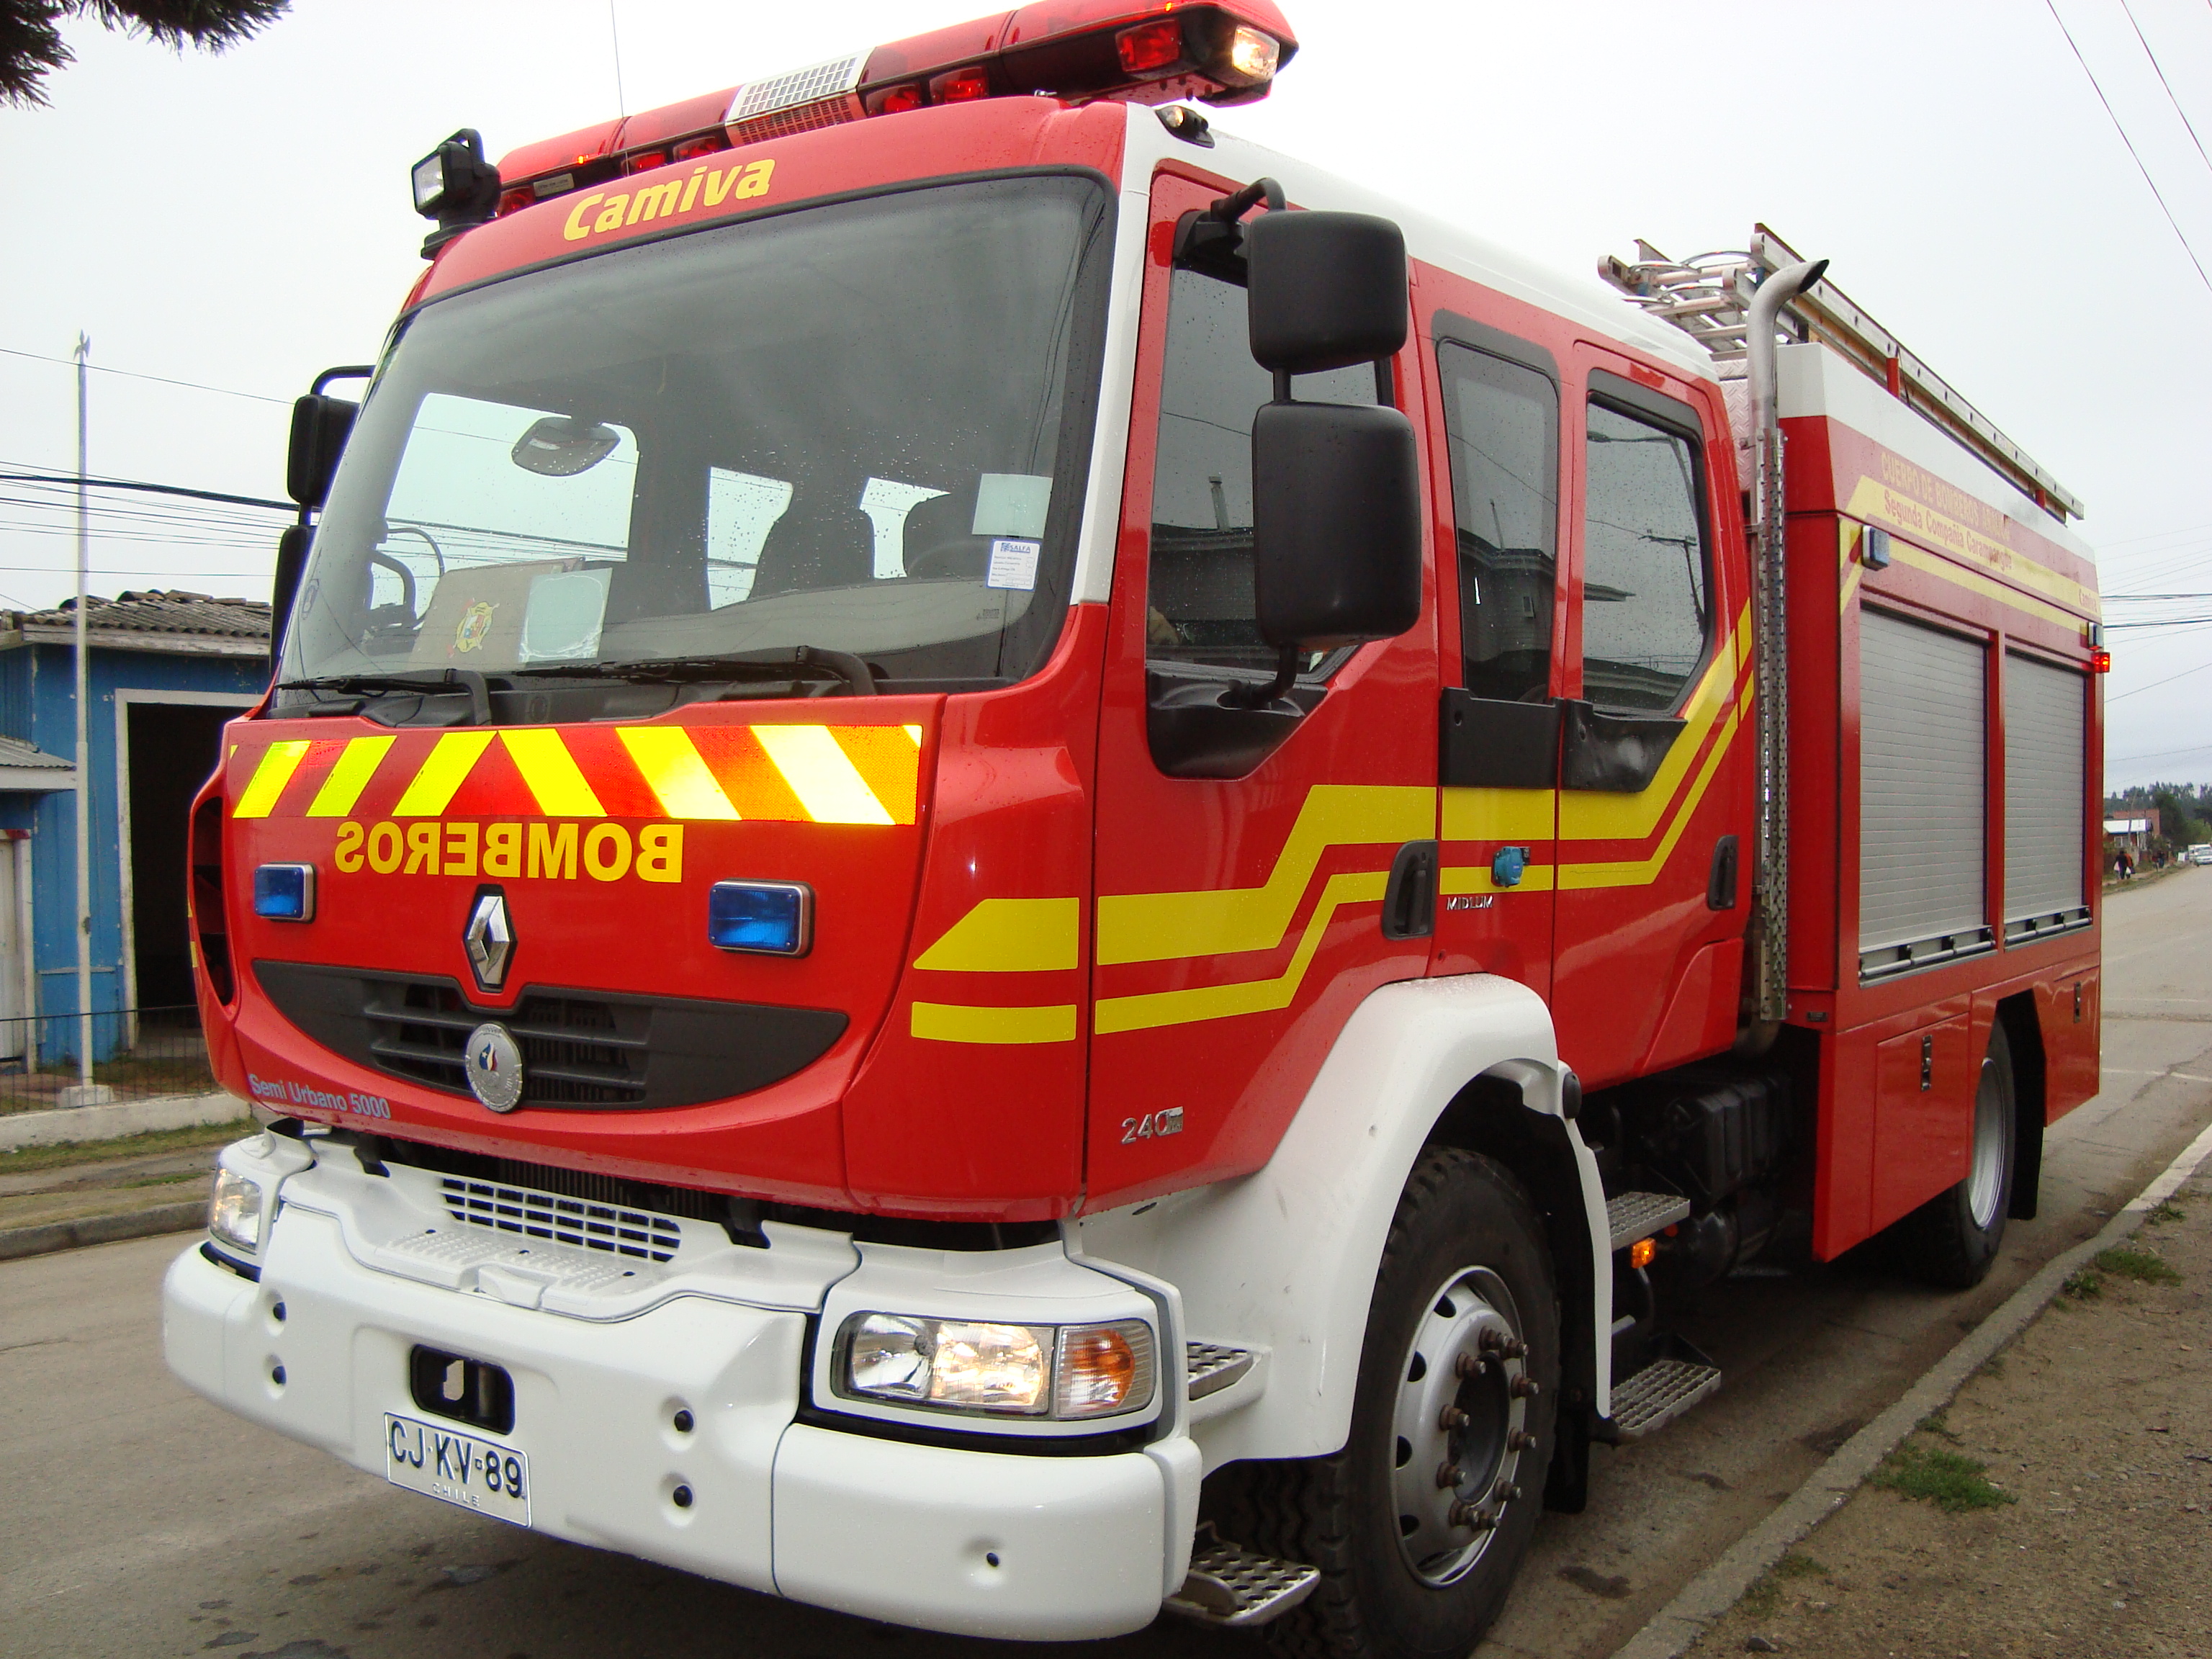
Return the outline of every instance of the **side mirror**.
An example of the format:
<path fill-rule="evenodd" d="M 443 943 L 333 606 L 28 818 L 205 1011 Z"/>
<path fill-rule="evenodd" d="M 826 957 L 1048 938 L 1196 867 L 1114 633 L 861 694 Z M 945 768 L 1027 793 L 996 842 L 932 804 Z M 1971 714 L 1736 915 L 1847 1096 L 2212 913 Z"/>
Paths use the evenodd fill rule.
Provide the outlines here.
<path fill-rule="evenodd" d="M 354 402 L 312 392 L 295 400 L 292 419 L 287 473 L 287 494 L 304 509 L 320 509 L 325 500 L 337 467 L 360 407 Z"/>
<path fill-rule="evenodd" d="M 270 656 L 272 665 L 280 659 L 289 626 L 289 616 L 297 594 L 313 533 L 312 526 L 302 523 L 287 526 L 280 538 L 272 586 Z"/>
<path fill-rule="evenodd" d="M 1402 349 L 1407 335 L 1408 275 L 1402 233 L 1394 222 L 1376 216 L 1342 212 L 1268 212 L 1243 226 L 1248 276 L 1249 340 L 1253 356 L 1266 369 L 1293 374 L 1311 374 L 1394 356 Z"/>
<path fill-rule="evenodd" d="M 1418 450 L 1412 426 L 1401 411 L 1389 407 L 1278 402 L 1259 409 L 1253 428 L 1255 584 L 1258 627 L 1265 641 L 1281 649 L 1321 649 L 1397 635 L 1414 625 L 1421 606 L 1422 552 Z"/>

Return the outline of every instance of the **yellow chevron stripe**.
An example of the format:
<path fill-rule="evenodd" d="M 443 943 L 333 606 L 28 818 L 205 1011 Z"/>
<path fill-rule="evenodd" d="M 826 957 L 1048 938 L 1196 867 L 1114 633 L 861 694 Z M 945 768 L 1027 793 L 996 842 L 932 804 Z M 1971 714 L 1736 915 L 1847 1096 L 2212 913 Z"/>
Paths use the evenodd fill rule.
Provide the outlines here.
<path fill-rule="evenodd" d="M 687 819 L 735 821 L 742 817 L 703 760 L 688 731 L 680 726 L 617 727 L 617 735 L 668 816 Z"/>
<path fill-rule="evenodd" d="M 397 739 L 392 736 L 350 738 L 307 808 L 307 817 L 343 817 L 350 813 L 384 757 Z"/>
<path fill-rule="evenodd" d="M 392 811 L 395 817 L 440 817 L 496 734 L 490 731 L 480 730 L 443 733 L 415 775 Z"/>
<path fill-rule="evenodd" d="M 1549 789 L 1448 787 L 1442 790 L 1441 839 L 1446 842 L 1467 841 L 1516 842 L 1552 841 L 1555 832 L 1555 793 Z"/>
<path fill-rule="evenodd" d="M 1382 900 L 1387 889 L 1388 873 L 1378 871 L 1339 873 L 1329 878 L 1285 971 L 1272 979 L 1099 999 L 1095 1006 L 1094 1030 L 1102 1035 L 1167 1026 L 1281 1009 L 1292 1002 L 1336 909 L 1344 904 Z"/>
<path fill-rule="evenodd" d="M 1577 890 L 1648 884 L 1657 878 L 1692 817 L 1711 779 L 1736 733 L 1743 705 L 1740 704 L 1729 714 L 1717 738 L 1707 754 L 1692 786 L 1680 803 L 1668 831 L 1650 856 L 1640 860 L 1564 865 L 1559 880 L 1562 890 Z"/>
<path fill-rule="evenodd" d="M 758 726 L 750 730 L 810 816 L 817 823 L 890 824 L 894 820 L 824 726 Z"/>
<path fill-rule="evenodd" d="M 1686 724 L 1646 789 L 1634 795 L 1562 790 L 1559 799 L 1559 839 L 1564 840 L 1640 841 L 1654 833 L 1722 709 L 1732 701 L 1738 672 L 1748 659 L 1751 609 L 1747 605 L 1731 634 L 1706 670 L 1683 714 Z"/>
<path fill-rule="evenodd" d="M 586 817 L 605 816 L 605 810 L 557 732 L 545 727 L 503 730 L 501 741 L 544 815 L 550 817 Z"/>
<path fill-rule="evenodd" d="M 282 740 L 270 744 L 262 755 L 249 781 L 233 810 L 233 818 L 267 817 L 310 747 L 307 740 Z"/>
<path fill-rule="evenodd" d="M 1018 972 L 1072 969 L 1079 965 L 1080 899 L 1070 898 L 988 898 L 980 902 L 915 960 L 916 969 L 945 971 Z"/>
<path fill-rule="evenodd" d="M 916 1002 L 911 1006 L 910 1027 L 912 1036 L 921 1040 L 984 1044 L 1030 1044 L 1071 1042 L 1077 1036 L 1077 1009 L 1073 1004 L 1036 1006 L 983 1006 Z"/>
<path fill-rule="evenodd" d="M 1839 560 L 1842 572 L 1839 585 L 1839 611 L 1848 611 L 1857 592 L 1863 572 L 1862 568 L 1856 562 L 1855 554 L 1863 534 L 1863 527 L 1846 519 L 1838 519 Z"/>
<path fill-rule="evenodd" d="M 1108 965 L 1272 949 L 1281 943 L 1323 852 L 1333 847 L 1424 840 L 1434 835 L 1437 791 L 1428 787 L 1316 785 L 1310 788 L 1267 880 L 1257 888 L 1101 896 L 1097 902 L 1097 961 Z"/>

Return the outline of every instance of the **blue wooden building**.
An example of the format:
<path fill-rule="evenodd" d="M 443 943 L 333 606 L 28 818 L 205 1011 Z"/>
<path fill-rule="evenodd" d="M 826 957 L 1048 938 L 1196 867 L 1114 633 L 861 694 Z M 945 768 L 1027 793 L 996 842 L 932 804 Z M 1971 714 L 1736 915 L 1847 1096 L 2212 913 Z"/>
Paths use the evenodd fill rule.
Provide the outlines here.
<path fill-rule="evenodd" d="M 190 799 L 216 765 L 222 724 L 258 701 L 269 678 L 270 608 L 266 603 L 174 592 L 125 592 L 114 599 L 90 599 L 86 613 L 89 681 L 88 778 L 75 774 L 74 603 L 37 612 L 0 612 L 0 828 L 9 843 L 0 856 L 0 1063 L 75 1056 L 77 1005 L 74 790 L 87 787 L 90 808 L 92 1012 L 179 1008 L 193 1000 L 185 920 L 186 824 Z M 97 1022 L 95 1058 L 129 1031 L 136 1018 Z"/>

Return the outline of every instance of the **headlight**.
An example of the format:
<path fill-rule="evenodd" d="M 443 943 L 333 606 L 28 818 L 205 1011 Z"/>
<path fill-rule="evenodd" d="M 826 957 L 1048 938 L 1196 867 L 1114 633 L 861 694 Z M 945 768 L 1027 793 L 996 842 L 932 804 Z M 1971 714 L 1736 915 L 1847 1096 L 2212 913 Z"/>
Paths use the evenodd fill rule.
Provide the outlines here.
<path fill-rule="evenodd" d="M 846 1321 L 839 1340 L 838 1393 L 854 1397 L 958 1412 L 1072 1419 L 1104 1416 L 1139 1409 L 1151 1402 L 1155 1385 L 1154 1344 L 1151 1328 L 1141 1321 L 1065 1328 L 936 1319 L 877 1312 L 855 1315 Z"/>
<path fill-rule="evenodd" d="M 263 1221 L 263 1190 L 258 1183 L 225 1169 L 218 1169 L 216 1174 L 209 1209 L 209 1230 L 216 1237 L 251 1253 L 258 1252 Z"/>

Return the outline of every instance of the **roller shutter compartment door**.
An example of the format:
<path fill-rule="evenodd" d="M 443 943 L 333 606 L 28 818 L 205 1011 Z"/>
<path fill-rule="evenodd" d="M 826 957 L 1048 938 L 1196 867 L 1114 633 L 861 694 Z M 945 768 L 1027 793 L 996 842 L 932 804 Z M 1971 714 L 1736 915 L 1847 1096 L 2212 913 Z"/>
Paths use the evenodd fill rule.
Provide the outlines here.
<path fill-rule="evenodd" d="M 1873 979 L 1993 948 L 1985 897 L 1986 646 L 1869 608 L 1861 616 L 1861 780 L 1860 951 L 1862 979 Z"/>
<path fill-rule="evenodd" d="M 2087 682 L 2083 674 L 2010 653 L 2005 664 L 2006 808 L 2004 914 L 2008 939 L 2018 940 L 2088 921 L 2084 888 L 2086 817 L 2085 743 Z"/>

